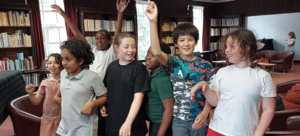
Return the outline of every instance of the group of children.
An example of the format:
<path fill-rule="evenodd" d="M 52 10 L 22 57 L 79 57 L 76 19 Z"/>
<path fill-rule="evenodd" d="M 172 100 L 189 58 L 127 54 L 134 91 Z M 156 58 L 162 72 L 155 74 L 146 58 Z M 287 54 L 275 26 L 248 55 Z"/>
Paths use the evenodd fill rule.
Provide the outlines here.
<path fill-rule="evenodd" d="M 251 63 L 256 53 L 256 39 L 251 31 L 242 29 L 226 35 L 222 42 L 226 48 L 225 52 L 232 65 L 221 69 L 215 75 L 212 65 L 207 61 L 192 55 L 198 41 L 199 33 L 197 28 L 191 23 L 180 24 L 173 31 L 174 44 L 179 50 L 180 56 L 170 55 L 169 46 L 159 43 L 157 28 L 157 20 L 158 10 L 155 3 L 148 0 L 146 14 L 150 22 L 151 45 L 145 59 L 145 65 L 135 59 L 137 49 L 134 36 L 126 33 L 120 33 L 123 23 L 117 23 L 116 31 L 112 40 L 108 31 L 102 30 L 96 33 L 96 47 L 89 45 L 79 31 L 56 4 L 51 7 L 63 17 L 75 36 L 76 40 L 69 40 L 61 43 L 61 55 L 50 55 L 47 60 L 47 67 L 51 74 L 51 78 L 43 80 L 36 95 L 32 85 L 28 85 L 26 88 L 31 100 L 34 104 L 40 103 L 45 96 L 43 114 L 40 135 L 71 136 L 94 136 L 99 135 L 118 136 L 145 136 L 148 130 L 151 136 L 172 135 L 177 136 L 190 135 L 194 136 L 205 135 L 263 135 L 271 121 L 274 114 L 276 93 L 270 74 L 258 68 Z M 122 22 L 123 18 L 123 13 L 129 3 L 125 0 L 117 0 L 118 22 Z M 210 123 L 207 122 L 212 106 L 217 106 Z M 97 107 L 101 108 L 101 116 L 107 118 L 98 122 Z M 106 122 L 105 134 L 96 131 L 104 128 L 97 126 Z M 148 129 L 144 118 L 150 119 L 150 128 Z M 147 110 L 144 110 L 144 100 L 148 101 Z M 258 115 L 262 105 L 262 113 L 260 121 Z M 150 70 L 150 79 L 146 68 Z"/>

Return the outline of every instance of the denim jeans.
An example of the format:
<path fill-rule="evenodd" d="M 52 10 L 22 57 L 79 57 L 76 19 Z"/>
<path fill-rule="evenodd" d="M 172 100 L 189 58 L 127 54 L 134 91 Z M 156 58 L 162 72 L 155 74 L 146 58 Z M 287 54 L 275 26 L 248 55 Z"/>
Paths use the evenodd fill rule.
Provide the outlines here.
<path fill-rule="evenodd" d="M 195 121 L 184 121 L 179 119 L 175 117 L 173 117 L 172 128 L 173 136 L 206 136 L 208 128 L 208 122 L 206 122 L 205 126 L 203 128 L 199 129 L 193 129 L 192 126 L 194 122 Z"/>
<path fill-rule="evenodd" d="M 152 136 L 157 136 L 158 131 L 160 127 L 161 123 L 158 123 L 150 122 L 150 128 L 149 132 L 150 130 L 149 135 Z M 172 136 L 172 131 L 171 124 L 165 134 L 165 136 Z"/>

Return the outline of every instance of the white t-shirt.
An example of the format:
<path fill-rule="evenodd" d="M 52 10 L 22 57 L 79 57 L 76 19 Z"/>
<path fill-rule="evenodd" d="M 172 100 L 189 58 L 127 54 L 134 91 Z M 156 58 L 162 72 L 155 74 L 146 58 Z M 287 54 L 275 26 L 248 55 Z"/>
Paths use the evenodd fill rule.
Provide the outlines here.
<path fill-rule="evenodd" d="M 91 45 L 92 49 L 92 51 L 94 54 L 95 58 L 93 62 L 94 63 L 90 65 L 89 69 L 92 71 L 97 73 L 103 81 L 108 65 L 117 59 L 116 53 L 114 53 L 113 45 L 111 45 L 109 49 L 104 51 L 100 51 L 95 45 Z"/>
<path fill-rule="evenodd" d="M 259 114 L 261 102 L 261 97 L 276 97 L 276 93 L 274 85 L 271 77 L 269 73 L 259 68 L 249 68 L 251 67 L 243 68 L 237 68 L 233 65 L 226 67 L 219 70 L 213 79 L 210 85 L 210 88 L 216 91 L 220 91 L 220 99 L 218 104 L 216 108 L 209 127 L 213 130 L 224 135 L 235 136 L 248 136 L 253 135 L 259 123 Z"/>

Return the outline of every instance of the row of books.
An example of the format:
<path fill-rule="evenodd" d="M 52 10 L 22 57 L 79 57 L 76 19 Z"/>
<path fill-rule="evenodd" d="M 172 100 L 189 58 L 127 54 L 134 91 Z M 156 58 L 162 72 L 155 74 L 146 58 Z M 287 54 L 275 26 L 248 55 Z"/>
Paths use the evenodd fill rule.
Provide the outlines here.
<path fill-rule="evenodd" d="M 169 46 L 171 51 L 171 54 L 174 55 L 179 54 L 179 50 L 176 48 L 174 47 L 176 46 Z"/>
<path fill-rule="evenodd" d="M 22 74 L 25 81 L 26 85 L 31 84 L 33 84 L 35 86 L 39 86 L 39 74 L 37 73 L 33 73 L 29 74 Z"/>
<path fill-rule="evenodd" d="M 162 37 L 162 42 L 167 43 L 173 43 L 173 38 L 170 36 L 165 36 L 167 37 Z"/>
<path fill-rule="evenodd" d="M 176 22 L 170 22 L 168 23 L 163 23 L 161 27 L 162 27 L 162 31 L 173 31 L 176 26 L 177 26 Z"/>
<path fill-rule="evenodd" d="M 220 36 L 220 28 L 211 28 L 210 31 L 210 36 Z"/>
<path fill-rule="evenodd" d="M 212 42 L 211 44 L 210 42 L 210 49 L 211 51 L 215 51 L 218 50 L 218 44 L 220 43 L 216 42 Z"/>
<path fill-rule="evenodd" d="M 17 30 L 14 34 L 10 35 L 7 33 L 6 32 L 0 33 L 0 48 L 5 48 L 22 47 L 32 47 L 31 35 L 25 34 L 24 34 L 22 30 Z"/>
<path fill-rule="evenodd" d="M 220 25 L 225 26 L 239 26 L 239 18 L 232 18 L 228 19 L 210 19 L 210 26 L 222 26 Z"/>
<path fill-rule="evenodd" d="M 84 30 L 88 32 L 90 31 L 94 32 L 92 31 L 106 30 L 110 32 L 114 32 L 116 29 L 116 27 L 117 21 L 111 20 L 100 20 L 88 19 L 84 19 Z M 134 24 L 132 20 L 126 21 L 125 19 L 123 22 L 122 32 L 133 32 L 134 30 Z"/>
<path fill-rule="evenodd" d="M 85 38 L 89 44 L 95 45 L 95 36 L 85 36 Z"/>
<path fill-rule="evenodd" d="M 24 11 L 10 11 L 6 12 L 0 12 L 0 26 L 30 26 L 30 18 L 29 13 L 25 13 Z"/>
<path fill-rule="evenodd" d="M 31 59 L 24 58 L 26 59 L 22 59 L 8 60 L 0 60 L 0 71 L 4 71 L 21 70 L 34 70 L 34 61 Z"/>
<path fill-rule="evenodd" d="M 238 30 L 238 28 L 222 28 L 221 31 L 221 35 L 224 36 L 228 33 L 232 32 L 236 30 Z"/>

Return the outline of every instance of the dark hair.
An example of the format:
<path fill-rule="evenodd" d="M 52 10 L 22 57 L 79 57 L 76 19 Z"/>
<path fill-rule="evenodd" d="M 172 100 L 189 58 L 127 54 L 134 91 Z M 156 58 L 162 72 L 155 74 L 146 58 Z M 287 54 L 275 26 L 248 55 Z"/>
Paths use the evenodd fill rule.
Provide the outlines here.
<path fill-rule="evenodd" d="M 261 58 L 266 58 L 265 54 L 261 54 L 260 57 Z"/>
<path fill-rule="evenodd" d="M 82 69 L 87 68 L 88 68 L 89 65 L 92 64 L 92 63 L 94 59 L 94 55 L 92 51 L 91 52 L 91 47 L 88 43 L 77 40 L 68 40 L 64 42 L 63 42 L 60 47 L 61 51 L 63 49 L 67 49 L 68 51 L 72 53 L 72 54 L 77 60 L 78 62 L 81 59 L 83 59 L 83 64 L 81 65 Z"/>
<path fill-rule="evenodd" d="M 195 40 L 197 44 L 199 37 L 199 33 L 197 28 L 191 23 L 182 23 L 184 24 L 180 24 L 176 27 L 175 28 L 172 35 L 174 43 L 178 43 L 177 42 L 179 36 L 189 35 L 193 37 Z"/>
<path fill-rule="evenodd" d="M 58 62 L 59 65 L 61 69 L 65 69 L 64 68 L 62 64 L 62 61 L 63 59 L 61 55 L 57 53 L 53 53 L 49 55 L 46 61 L 47 63 L 50 57 L 54 57 L 56 62 Z"/>
<path fill-rule="evenodd" d="M 111 33 L 106 30 L 100 30 L 96 32 L 98 33 L 102 33 L 106 36 L 108 40 L 112 40 L 112 36 Z"/>
<path fill-rule="evenodd" d="M 289 34 L 288 35 L 292 38 L 296 39 L 296 37 L 294 32 L 289 32 Z"/>
<path fill-rule="evenodd" d="M 114 40 L 114 44 L 118 46 L 120 46 L 124 38 L 131 38 L 135 39 L 135 37 L 129 33 L 118 33 L 115 38 Z"/>
<path fill-rule="evenodd" d="M 168 45 L 164 43 L 160 43 L 160 45 L 161 51 L 162 51 L 167 54 L 171 54 L 171 50 L 169 46 Z"/>
<path fill-rule="evenodd" d="M 240 43 L 240 45 L 243 51 L 243 55 L 245 55 L 246 47 L 250 46 L 249 56 L 248 56 L 252 62 L 255 60 L 256 56 L 257 47 L 257 43 L 256 38 L 252 31 L 245 29 L 242 28 L 227 34 L 220 40 L 220 45 L 223 53 L 224 51 L 225 53 L 227 40 L 230 37 L 235 40 L 237 40 L 238 43 Z M 251 68 L 254 68 L 256 65 L 253 62 Z"/>

